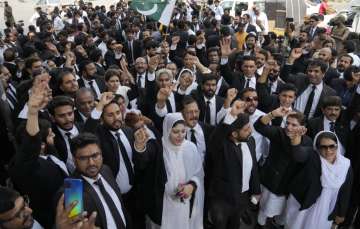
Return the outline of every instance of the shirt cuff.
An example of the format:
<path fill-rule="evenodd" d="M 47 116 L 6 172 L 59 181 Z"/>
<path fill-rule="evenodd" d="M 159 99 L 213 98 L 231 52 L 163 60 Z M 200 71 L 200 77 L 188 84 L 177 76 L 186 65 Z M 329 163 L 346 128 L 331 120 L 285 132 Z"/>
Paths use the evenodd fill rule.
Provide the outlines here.
<path fill-rule="evenodd" d="M 96 111 L 96 107 L 91 113 L 91 118 L 96 120 L 99 119 L 100 119 L 100 118 L 102 114 L 103 113 L 97 110 Z"/>
<path fill-rule="evenodd" d="M 358 85 L 356 91 L 356 93 L 360 95 L 360 85 Z"/>
<path fill-rule="evenodd" d="M 225 117 L 223 123 L 229 125 L 230 125 L 238 118 L 233 116 L 229 113 L 231 112 L 228 112 Z"/>
<path fill-rule="evenodd" d="M 147 77 L 148 81 L 154 81 L 155 79 L 155 72 L 150 73 L 152 72 L 148 72 Z"/>
<path fill-rule="evenodd" d="M 155 111 L 158 116 L 163 117 L 168 113 L 167 108 L 165 105 L 164 107 L 160 109 L 160 107 L 159 109 L 156 103 L 155 106 Z"/>
<path fill-rule="evenodd" d="M 226 65 L 228 62 L 228 57 L 221 57 L 220 65 L 221 64 L 222 65 Z"/>

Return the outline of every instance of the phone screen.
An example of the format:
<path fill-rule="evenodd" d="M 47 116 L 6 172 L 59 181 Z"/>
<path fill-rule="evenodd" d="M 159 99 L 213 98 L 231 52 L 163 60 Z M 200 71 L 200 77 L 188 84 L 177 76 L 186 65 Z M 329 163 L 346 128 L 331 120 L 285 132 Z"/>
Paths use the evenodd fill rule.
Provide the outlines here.
<path fill-rule="evenodd" d="M 64 189 L 65 207 L 66 208 L 70 205 L 75 201 L 77 201 L 77 203 L 73 209 L 71 211 L 69 215 L 70 218 L 78 215 L 82 213 L 83 211 L 83 183 L 81 179 L 76 179 L 66 178 L 64 181 L 65 191 Z"/>

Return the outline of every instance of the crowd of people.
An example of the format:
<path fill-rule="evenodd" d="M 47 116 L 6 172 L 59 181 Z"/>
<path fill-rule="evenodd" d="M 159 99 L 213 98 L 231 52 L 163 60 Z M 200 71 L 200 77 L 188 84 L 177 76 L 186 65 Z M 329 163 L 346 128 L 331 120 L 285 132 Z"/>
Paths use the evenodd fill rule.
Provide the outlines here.
<path fill-rule="evenodd" d="M 90 229 L 204 229 L 274 228 L 299 229 L 360 228 L 359 206 L 360 93 L 360 45 L 359 34 L 349 31 L 341 16 L 331 20 L 331 26 L 323 25 L 323 14 L 315 14 L 305 18 L 303 24 L 297 26 L 288 19 L 284 35 L 278 35 L 270 30 L 267 15 L 255 5 L 232 16 L 219 5 L 219 0 L 202 5 L 192 2 L 177 2 L 169 27 L 136 12 L 123 0 L 108 8 L 81 2 L 76 6 L 55 8 L 49 15 L 37 7 L 26 30 L 14 20 L 22 15 L 12 15 L 11 5 L 5 3 L 5 27 L 0 46 L 0 129 L 1 143 L 0 172 L 0 228 L 8 229 L 43 228 L 71 229 L 75 228 Z M 82 201 L 64 205 L 65 178 L 81 179 L 83 186 Z M 82 213 L 70 218 L 69 213 L 80 204 L 84 207 Z"/>

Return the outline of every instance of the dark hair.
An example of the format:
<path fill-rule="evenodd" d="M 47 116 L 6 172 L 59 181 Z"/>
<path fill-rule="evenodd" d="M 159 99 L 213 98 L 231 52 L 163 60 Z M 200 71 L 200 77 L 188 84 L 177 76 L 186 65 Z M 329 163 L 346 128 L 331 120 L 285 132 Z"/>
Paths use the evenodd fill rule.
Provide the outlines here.
<path fill-rule="evenodd" d="M 93 134 L 88 132 L 83 132 L 85 133 L 81 133 L 77 136 L 72 139 L 71 139 L 70 143 L 71 153 L 75 156 L 78 149 L 81 149 L 91 144 L 95 144 L 99 146 L 99 141 L 96 135 Z"/>
<path fill-rule="evenodd" d="M 46 138 L 48 137 L 49 133 L 49 128 L 51 128 L 51 124 L 48 120 L 39 118 L 41 119 L 38 120 L 39 126 L 39 134 L 42 142 L 46 142 Z M 21 145 L 24 138 L 24 134 L 26 134 L 26 121 L 24 121 L 20 123 L 16 130 L 16 140 L 17 144 Z"/>
<path fill-rule="evenodd" d="M 312 19 L 316 21 L 319 21 L 319 16 L 316 14 L 312 14 L 310 17 L 310 19 Z"/>
<path fill-rule="evenodd" d="M 337 144 L 338 142 L 336 134 L 331 132 L 324 132 L 320 134 L 319 134 L 316 140 L 315 144 L 317 149 L 319 149 L 321 140 L 325 138 L 331 139 L 332 140 Z"/>
<path fill-rule="evenodd" d="M 290 91 L 294 91 L 296 95 L 297 93 L 297 89 L 295 85 L 291 83 L 284 83 L 286 84 L 281 84 L 279 87 L 279 94 L 283 93 L 281 92 Z"/>
<path fill-rule="evenodd" d="M 251 32 L 246 36 L 245 41 L 252 37 L 256 39 L 254 40 L 257 40 L 257 35 Z"/>
<path fill-rule="evenodd" d="M 48 106 L 48 110 L 51 115 L 54 115 L 55 113 L 55 109 L 62 106 L 71 106 L 74 110 L 74 103 L 72 99 L 70 97 L 61 95 L 59 96 L 57 96 L 52 99 Z"/>
<path fill-rule="evenodd" d="M 217 82 L 218 79 L 216 75 L 212 73 L 205 73 L 207 74 L 202 74 L 201 79 L 201 83 L 202 85 L 206 83 L 208 81 L 215 80 Z"/>
<path fill-rule="evenodd" d="M 268 60 L 269 56 L 269 54 L 266 50 L 262 49 L 261 49 L 257 52 L 265 56 L 265 59 Z"/>
<path fill-rule="evenodd" d="M 193 96 L 188 95 L 184 96 L 181 105 L 182 103 L 182 111 L 185 107 L 186 106 L 190 104 L 195 103 L 197 104 L 197 101 L 192 97 Z"/>
<path fill-rule="evenodd" d="M 326 96 L 325 98 L 324 96 L 323 102 L 322 100 L 321 106 L 323 109 L 330 106 L 336 106 L 341 108 L 342 104 L 342 101 L 340 97 L 338 96 Z"/>
<path fill-rule="evenodd" d="M 108 69 L 105 73 L 105 80 L 106 82 L 109 81 L 112 76 L 117 76 L 119 79 L 120 81 L 120 72 L 118 70 L 112 69 Z"/>
<path fill-rule="evenodd" d="M 95 48 L 91 50 L 89 54 L 89 59 L 92 61 L 97 62 L 100 58 L 101 56 L 102 58 L 102 52 L 99 48 Z"/>
<path fill-rule="evenodd" d="M 72 72 L 68 70 L 63 70 L 65 71 L 60 71 L 60 72 L 57 78 L 58 79 L 57 84 L 58 82 L 58 87 L 63 83 L 63 79 L 66 75 L 70 74 L 74 76 L 75 77 L 73 73 Z"/>
<path fill-rule="evenodd" d="M 11 48 L 7 48 L 7 50 L 6 48 L 3 54 L 4 60 L 8 62 L 14 61 L 16 57 L 16 53 L 15 49 Z"/>
<path fill-rule="evenodd" d="M 27 58 L 25 61 L 25 68 L 30 69 L 32 68 L 32 64 L 39 61 L 42 62 L 42 60 L 40 58 L 36 57 L 29 57 L 31 58 Z"/>
<path fill-rule="evenodd" d="M 348 66 L 350 67 L 346 68 L 343 74 L 344 79 L 347 81 L 351 81 L 353 80 L 352 73 L 356 73 L 360 72 L 360 67 L 354 66 Z"/>
<path fill-rule="evenodd" d="M 343 42 L 343 49 L 344 49 L 348 52 L 346 53 L 351 53 L 355 51 L 355 46 L 354 42 L 350 40 L 347 40 Z"/>
<path fill-rule="evenodd" d="M 299 123 L 300 125 L 304 125 L 305 123 L 305 117 L 303 113 L 299 112 L 293 112 L 289 114 L 288 114 L 287 118 L 292 118 L 296 119 Z"/>
<path fill-rule="evenodd" d="M 211 47 L 207 49 L 207 56 L 212 52 L 217 52 L 219 56 L 220 54 L 220 49 L 218 47 L 214 46 L 215 47 Z"/>
<path fill-rule="evenodd" d="M 20 194 L 16 191 L 12 189 L 5 187 L 1 187 L 0 185 L 0 214 L 4 213 L 11 210 L 15 207 L 15 203 L 16 199 L 20 197 Z"/>
<path fill-rule="evenodd" d="M 185 125 L 185 121 L 183 120 L 179 120 L 175 122 L 172 126 L 172 128 L 173 128 L 178 125 L 181 124 Z"/>
<path fill-rule="evenodd" d="M 245 61 L 254 61 L 252 62 L 256 63 L 256 57 L 251 55 L 249 56 L 243 56 L 241 59 L 241 67 L 243 65 Z"/>
<path fill-rule="evenodd" d="M 257 92 L 256 89 L 255 89 L 251 87 L 248 87 L 240 91 L 239 95 L 242 100 L 244 98 L 244 94 L 248 92 Z"/>
<path fill-rule="evenodd" d="M 79 70 L 81 74 L 85 71 L 87 65 L 94 63 L 93 62 L 89 60 L 85 59 L 87 60 L 82 61 L 79 66 Z"/>
<path fill-rule="evenodd" d="M 308 64 L 307 69 L 309 69 L 311 67 L 320 67 L 322 73 L 325 73 L 328 67 L 326 63 L 323 60 L 319 59 L 315 59 L 311 60 Z"/>

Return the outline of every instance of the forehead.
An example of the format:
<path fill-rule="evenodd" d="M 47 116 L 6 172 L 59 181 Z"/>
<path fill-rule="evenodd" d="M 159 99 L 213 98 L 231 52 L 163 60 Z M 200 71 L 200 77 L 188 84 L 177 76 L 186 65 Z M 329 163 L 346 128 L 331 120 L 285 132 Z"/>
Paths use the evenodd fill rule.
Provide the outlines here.
<path fill-rule="evenodd" d="M 135 62 L 136 64 L 145 63 L 145 59 L 141 58 L 139 60 L 138 58 Z"/>
<path fill-rule="evenodd" d="M 80 148 L 76 150 L 76 155 L 79 156 L 83 156 L 90 155 L 94 153 L 101 152 L 100 148 L 99 147 L 97 144 L 89 144 L 84 147 Z"/>
<path fill-rule="evenodd" d="M 112 103 L 108 105 L 104 108 L 104 112 L 107 113 L 118 112 L 116 111 L 120 110 L 119 105 L 115 103 Z"/>
<path fill-rule="evenodd" d="M 57 114 L 59 114 L 71 112 L 73 111 L 73 107 L 69 105 L 61 105 L 63 106 L 59 106 L 54 109 L 54 113 Z"/>
<path fill-rule="evenodd" d="M 342 61 L 344 61 L 351 62 L 351 58 L 347 56 L 343 56 L 339 59 Z"/>
<path fill-rule="evenodd" d="M 94 98 L 91 92 L 90 91 L 86 91 L 82 93 L 77 97 L 77 100 L 93 100 Z"/>
<path fill-rule="evenodd" d="M 257 96 L 257 92 L 255 91 L 248 91 L 244 93 L 243 96 L 243 97 L 247 98 L 245 97 L 252 97 Z"/>

